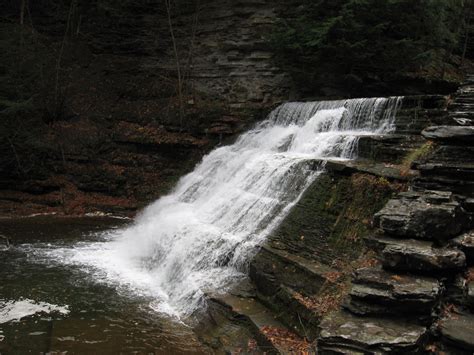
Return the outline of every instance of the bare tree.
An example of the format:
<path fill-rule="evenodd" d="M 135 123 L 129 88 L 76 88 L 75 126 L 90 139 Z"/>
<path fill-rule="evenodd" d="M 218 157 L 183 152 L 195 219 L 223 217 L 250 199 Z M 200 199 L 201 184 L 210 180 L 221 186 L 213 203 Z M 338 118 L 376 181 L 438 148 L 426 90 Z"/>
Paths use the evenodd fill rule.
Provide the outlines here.
<path fill-rule="evenodd" d="M 177 74 L 177 88 L 179 105 L 180 127 L 183 127 L 184 111 L 183 85 L 183 79 L 181 70 L 181 66 L 179 56 L 176 39 L 172 22 L 171 7 L 171 0 L 165 0 L 167 15 L 169 29 L 172 42 L 173 50 L 175 59 L 175 63 Z"/>
<path fill-rule="evenodd" d="M 464 24 L 465 28 L 464 41 L 461 59 L 460 65 L 461 67 L 464 63 L 466 55 L 469 42 L 469 37 L 471 28 L 472 10 L 472 2 L 473 1 L 469 0 L 465 2 L 464 7 Z"/>
<path fill-rule="evenodd" d="M 71 26 L 72 16 L 76 8 L 77 4 L 77 0 L 72 0 L 69 7 L 64 35 L 61 43 L 56 63 L 54 91 L 53 112 L 56 119 L 59 114 L 60 108 L 60 78 L 61 64 L 64 51 L 67 39 L 68 34 Z"/>
<path fill-rule="evenodd" d="M 20 11 L 20 25 L 23 26 L 24 24 L 24 18 L 26 6 L 26 0 L 21 0 Z"/>

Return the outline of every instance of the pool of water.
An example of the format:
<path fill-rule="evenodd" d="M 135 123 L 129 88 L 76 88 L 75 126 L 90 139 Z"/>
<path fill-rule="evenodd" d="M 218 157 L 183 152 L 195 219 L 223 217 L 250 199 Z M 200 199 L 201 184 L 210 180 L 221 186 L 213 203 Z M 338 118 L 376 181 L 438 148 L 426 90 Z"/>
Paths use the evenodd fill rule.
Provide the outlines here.
<path fill-rule="evenodd" d="M 102 240 L 107 235 L 106 231 L 123 227 L 128 221 L 110 218 L 68 218 L 36 217 L 30 218 L 0 220 L 0 234 L 7 236 L 11 241 L 10 249 L 0 248 L 0 354 L 44 353 L 52 352 L 113 354 L 111 353 L 199 354 L 216 352 L 200 342 L 194 329 L 187 324 L 150 309 L 150 300 L 147 296 L 134 293 L 122 287 L 97 281 L 92 274 L 74 264 L 68 265 L 43 256 L 51 249 Z"/>

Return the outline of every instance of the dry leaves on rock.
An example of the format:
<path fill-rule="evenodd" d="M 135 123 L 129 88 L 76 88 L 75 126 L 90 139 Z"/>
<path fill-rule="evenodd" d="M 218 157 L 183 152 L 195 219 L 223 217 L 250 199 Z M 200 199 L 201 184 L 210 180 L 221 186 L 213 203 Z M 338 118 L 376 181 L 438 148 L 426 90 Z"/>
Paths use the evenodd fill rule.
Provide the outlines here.
<path fill-rule="evenodd" d="M 263 326 L 260 330 L 267 338 L 270 342 L 276 346 L 281 347 L 286 349 L 293 354 L 308 355 L 311 353 L 311 344 L 305 339 L 301 338 L 295 334 L 285 329 L 269 326 Z"/>

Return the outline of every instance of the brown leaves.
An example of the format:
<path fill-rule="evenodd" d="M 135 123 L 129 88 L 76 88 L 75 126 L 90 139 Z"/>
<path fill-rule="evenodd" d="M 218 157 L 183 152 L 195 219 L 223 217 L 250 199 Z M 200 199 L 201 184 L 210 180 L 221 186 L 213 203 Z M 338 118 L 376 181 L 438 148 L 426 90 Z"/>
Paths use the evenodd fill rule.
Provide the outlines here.
<path fill-rule="evenodd" d="M 328 282 L 332 283 L 336 283 L 343 275 L 343 273 L 342 272 L 334 271 L 332 272 L 328 272 L 324 273 L 324 276 Z"/>
<path fill-rule="evenodd" d="M 326 294 L 320 294 L 316 296 L 308 297 L 304 296 L 298 292 L 294 292 L 293 296 L 302 304 L 307 308 L 311 310 L 319 316 L 321 317 L 330 312 L 338 308 L 344 296 L 344 293 L 333 292 L 329 292 Z"/>
<path fill-rule="evenodd" d="M 311 345 L 306 339 L 303 339 L 291 332 L 286 329 L 269 326 L 263 326 L 260 330 L 272 344 L 286 349 L 292 353 L 296 354 L 305 355 L 310 355 Z"/>

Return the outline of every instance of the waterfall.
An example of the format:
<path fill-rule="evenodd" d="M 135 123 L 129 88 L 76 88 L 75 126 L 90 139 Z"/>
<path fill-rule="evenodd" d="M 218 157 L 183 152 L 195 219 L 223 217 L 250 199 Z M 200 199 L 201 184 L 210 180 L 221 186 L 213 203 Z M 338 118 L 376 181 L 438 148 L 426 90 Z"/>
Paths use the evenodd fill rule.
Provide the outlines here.
<path fill-rule="evenodd" d="M 155 296 L 152 308 L 186 317 L 203 305 L 204 294 L 208 291 L 216 292 L 223 291 L 245 273 L 245 267 L 256 248 L 284 217 L 306 189 L 324 169 L 324 159 L 355 159 L 358 136 L 380 134 L 393 131 L 395 115 L 402 99 L 394 97 L 283 104 L 270 113 L 267 119 L 239 137 L 234 144 L 217 148 L 204 157 L 191 173 L 181 178 L 171 193 L 159 199 L 144 210 L 132 226 L 115 233 L 111 241 L 75 249 L 67 258 L 71 261 L 96 267 L 106 274 L 108 279 L 131 285 L 140 291 Z"/>

